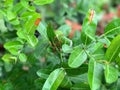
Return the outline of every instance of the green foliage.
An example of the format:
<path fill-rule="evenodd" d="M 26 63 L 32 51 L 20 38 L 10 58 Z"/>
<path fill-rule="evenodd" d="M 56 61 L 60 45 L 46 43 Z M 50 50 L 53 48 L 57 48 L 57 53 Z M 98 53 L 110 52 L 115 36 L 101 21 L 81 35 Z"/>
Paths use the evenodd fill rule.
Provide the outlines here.
<path fill-rule="evenodd" d="M 103 68 L 102 65 L 91 59 L 89 62 L 88 73 L 88 79 L 90 86 L 91 90 L 96 90 L 100 88 L 102 81 Z"/>
<path fill-rule="evenodd" d="M 106 82 L 108 83 L 112 83 L 116 81 L 117 81 L 118 77 L 118 70 L 114 67 L 110 65 L 106 65 L 105 68 L 105 72 L 104 70 Z M 113 74 L 113 72 L 114 72 L 114 73 Z"/>
<path fill-rule="evenodd" d="M 24 63 L 27 61 L 27 57 L 24 53 L 20 53 L 19 56 L 20 61 Z"/>
<path fill-rule="evenodd" d="M 105 33 L 104 31 L 105 35 L 107 35 L 109 37 L 114 35 L 118 35 L 116 34 L 120 33 L 120 20 L 118 19 L 115 20 L 108 24 L 105 28 Z"/>
<path fill-rule="evenodd" d="M 4 46 L 11 54 L 15 55 L 19 54 L 19 50 L 23 47 L 22 43 L 18 41 L 9 41 L 11 42 L 6 42 L 8 43 L 4 44 Z"/>
<path fill-rule="evenodd" d="M 43 90 L 56 90 L 64 78 L 65 76 L 65 72 L 63 68 L 59 68 L 59 69 L 54 70 L 49 76 L 46 81 L 42 89 Z"/>
<path fill-rule="evenodd" d="M 68 65 L 73 68 L 76 68 L 80 66 L 84 63 L 87 58 L 87 56 L 83 48 L 82 50 L 81 47 L 76 47 L 71 54 L 68 61 Z"/>
<path fill-rule="evenodd" d="M 86 16 L 83 23 L 82 27 L 81 38 L 82 41 L 85 45 L 90 43 L 92 40 L 95 41 L 95 35 L 97 23 L 97 20 L 95 15 L 95 11 L 93 10 L 89 10 L 89 11 Z"/>
<path fill-rule="evenodd" d="M 38 5 L 42 5 L 51 3 L 55 0 L 35 0 L 34 3 Z"/>
<path fill-rule="evenodd" d="M 119 89 L 120 79 L 119 81 L 120 59 L 120 43 L 119 45 L 120 39 L 120 19 L 116 19 L 110 22 L 105 28 L 104 32 L 101 36 L 96 35 L 96 29 L 98 20 L 99 20 L 97 16 L 101 6 L 97 1 L 92 0 L 90 6 L 88 1 L 78 0 L 74 4 L 74 0 L 14 0 L 2 0 L 0 3 L 0 14 L 1 12 L 0 19 L 0 49 L 2 46 L 4 52 L 0 53 L 1 58 L 0 59 L 0 90 L 114 90 Z M 79 17 L 78 19 L 82 20 L 84 18 L 79 14 L 86 15 L 83 21 L 82 28 L 81 32 L 77 31 L 73 37 L 69 38 L 70 33 L 72 28 L 64 23 L 66 19 L 75 20 L 75 17 L 77 17 L 77 13 Z M 52 23 L 47 23 L 52 19 Z M 94 9 L 87 10 L 91 7 Z M 102 0 L 101 3 L 106 1 Z M 51 5 L 45 5 L 49 3 Z M 48 10 L 45 13 L 44 10 Z"/>
<path fill-rule="evenodd" d="M 120 52 L 120 47 L 119 43 L 120 39 L 120 35 L 119 35 L 113 39 L 111 43 L 106 52 L 106 56 L 105 54 L 107 60 L 110 62 L 115 61 Z"/>

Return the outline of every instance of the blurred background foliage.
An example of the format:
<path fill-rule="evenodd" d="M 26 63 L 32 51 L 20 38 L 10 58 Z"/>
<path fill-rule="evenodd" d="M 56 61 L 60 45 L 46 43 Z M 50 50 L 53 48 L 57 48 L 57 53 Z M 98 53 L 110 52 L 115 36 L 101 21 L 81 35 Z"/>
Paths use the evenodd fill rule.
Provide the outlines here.
<path fill-rule="evenodd" d="M 82 27 L 82 23 L 87 11 L 90 9 L 94 9 L 96 12 L 98 21 L 97 34 L 100 35 L 102 34 L 104 29 L 105 25 L 113 19 L 116 18 L 120 18 L 120 0 L 68 0 L 55 0 L 53 3 L 45 5 L 38 5 L 34 3 L 33 4 L 33 0 L 28 0 L 26 1 L 30 4 L 26 4 L 25 0 L 0 0 L 0 90 L 41 90 L 41 88 L 45 79 L 39 78 L 38 77 L 36 73 L 40 68 L 44 68 L 46 69 L 51 68 L 49 73 L 48 74 L 56 67 L 59 62 L 59 57 L 58 57 L 53 53 L 52 53 L 50 48 L 46 49 L 47 46 L 48 48 L 48 44 L 44 38 L 39 35 L 41 29 L 45 29 L 45 27 L 46 23 L 51 22 L 55 29 L 62 30 L 62 32 L 74 42 L 74 45 L 78 45 L 79 43 L 80 34 L 77 32 L 80 32 Z M 28 57 L 26 63 L 24 63 L 18 62 L 16 65 L 15 62 L 12 66 L 12 64 L 8 65 L 7 64 L 3 62 L 2 58 L 3 54 L 7 52 L 4 48 L 3 45 L 7 42 L 13 40 L 17 38 L 17 34 L 16 33 L 21 27 L 24 23 L 25 15 L 22 15 L 23 12 L 28 12 L 26 11 L 30 11 L 28 15 L 32 14 L 32 11 L 36 11 L 36 12 L 41 14 L 41 25 L 40 23 L 35 34 L 38 37 L 39 41 L 35 49 L 33 49 L 28 46 L 24 47 L 24 51 Z M 76 80 L 76 82 L 78 82 L 76 78 L 71 78 L 72 81 Z M 85 77 L 83 80 L 78 80 L 82 82 L 86 81 Z"/>

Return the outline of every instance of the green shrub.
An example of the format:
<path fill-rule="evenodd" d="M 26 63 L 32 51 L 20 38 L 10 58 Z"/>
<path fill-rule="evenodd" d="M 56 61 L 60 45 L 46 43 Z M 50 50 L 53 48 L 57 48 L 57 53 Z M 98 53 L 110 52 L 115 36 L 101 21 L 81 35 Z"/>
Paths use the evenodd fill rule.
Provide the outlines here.
<path fill-rule="evenodd" d="M 2 25 L 1 32 L 1 43 L 7 42 L 3 45 L 6 50 L 3 55 L 0 62 L 0 79 L 1 77 L 0 86 L 0 90 L 58 90 L 99 90 L 109 90 L 107 89 L 114 90 L 119 89 L 120 80 L 119 79 L 120 54 L 120 19 L 116 19 L 109 23 L 105 28 L 104 33 L 100 36 L 96 35 L 96 30 L 98 19 L 97 19 L 95 11 L 91 9 L 87 12 L 82 25 L 82 30 L 78 36 L 73 37 L 78 39 L 69 39 L 68 36 L 71 29 L 66 25 L 62 26 L 56 30 L 54 29 L 54 25 L 45 23 L 42 19 L 42 17 L 38 9 L 39 5 L 49 4 L 55 0 L 33 0 L 35 1 L 29 0 L 10 0 L 4 1 L 0 1 L 0 5 L 1 10 L 0 11 L 1 15 L 0 17 Z"/>

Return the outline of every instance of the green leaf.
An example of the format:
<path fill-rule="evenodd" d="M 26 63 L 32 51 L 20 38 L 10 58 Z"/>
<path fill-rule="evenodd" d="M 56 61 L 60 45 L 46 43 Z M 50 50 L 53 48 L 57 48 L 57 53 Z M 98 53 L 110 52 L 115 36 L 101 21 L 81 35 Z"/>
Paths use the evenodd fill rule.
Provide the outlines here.
<path fill-rule="evenodd" d="M 13 25 L 19 25 L 20 23 L 18 19 L 19 18 L 14 18 L 16 19 L 13 19 L 9 22 Z"/>
<path fill-rule="evenodd" d="M 9 10 L 8 9 L 6 16 L 7 14 L 7 18 L 9 21 L 15 19 L 17 17 L 15 13 Z"/>
<path fill-rule="evenodd" d="M 82 41 L 85 45 L 90 43 L 91 41 L 95 41 L 95 35 L 96 31 L 97 21 L 95 14 L 93 16 L 92 18 L 91 15 L 92 11 L 94 13 L 94 10 L 89 10 L 86 16 L 86 17 L 83 22 L 81 35 L 81 39 Z M 91 17 L 91 22 L 90 20 Z"/>
<path fill-rule="evenodd" d="M 18 54 L 20 49 L 22 49 L 23 46 L 21 42 L 17 41 L 12 41 L 5 43 L 4 46 L 9 52 L 15 55 L 17 55 Z"/>
<path fill-rule="evenodd" d="M 103 48 L 103 43 L 99 42 L 96 43 L 95 41 L 94 43 L 92 43 L 88 46 L 88 50 L 92 53 L 93 53 L 102 48 Z"/>
<path fill-rule="evenodd" d="M 6 0 L 5 2 L 4 0 L 4 5 L 7 7 L 12 7 L 13 5 L 13 0 Z"/>
<path fill-rule="evenodd" d="M 33 15 L 34 17 L 34 13 L 33 12 L 25 11 L 27 12 L 23 12 L 20 17 L 21 17 L 22 20 L 26 21 L 28 19 L 32 18 Z"/>
<path fill-rule="evenodd" d="M 6 26 L 5 25 L 5 21 L 2 19 L 0 19 L 0 32 L 6 32 L 7 30 Z"/>
<path fill-rule="evenodd" d="M 27 35 L 27 39 L 26 37 L 28 43 L 29 43 L 30 46 L 35 47 L 37 45 L 38 41 L 38 39 L 33 35 Z"/>
<path fill-rule="evenodd" d="M 52 44 L 53 42 L 54 44 L 54 41 L 56 37 L 56 35 L 53 28 L 51 24 L 48 24 L 47 29 L 47 34 L 48 38 Z"/>
<path fill-rule="evenodd" d="M 28 0 L 21 0 L 20 4 L 24 7 L 27 8 L 29 7 L 29 3 Z"/>
<path fill-rule="evenodd" d="M 47 40 L 48 40 L 47 35 L 47 30 L 46 26 L 44 22 L 41 22 L 37 28 L 38 32 L 41 34 L 41 38 L 42 37 Z"/>
<path fill-rule="evenodd" d="M 116 87 L 117 85 L 117 90 L 119 90 L 120 86 L 120 78 L 118 78 L 118 81 Z"/>
<path fill-rule="evenodd" d="M 108 47 L 109 47 L 110 43 L 111 43 L 109 39 L 108 38 L 104 36 L 104 37 L 98 40 L 98 42 L 100 42 L 104 44 Z"/>
<path fill-rule="evenodd" d="M 105 75 L 105 79 L 108 84 L 109 82 L 109 84 L 114 82 L 117 81 L 118 77 L 118 72 L 117 68 L 114 67 L 108 64 L 106 64 L 104 73 Z"/>
<path fill-rule="evenodd" d="M 4 63 L 4 67 L 6 71 L 6 72 L 10 72 L 12 70 L 13 66 L 13 64 L 9 63 Z"/>
<path fill-rule="evenodd" d="M 1 58 L 5 61 L 3 62 L 10 63 L 14 61 L 16 62 L 17 58 L 16 57 L 9 54 L 6 54 Z"/>
<path fill-rule="evenodd" d="M 88 73 L 88 80 L 91 90 L 96 90 L 100 88 L 102 81 L 103 69 L 102 65 L 91 59 L 89 62 Z"/>
<path fill-rule="evenodd" d="M 68 61 L 68 65 L 73 68 L 76 68 L 80 66 L 86 61 L 87 57 L 87 56 L 84 50 L 79 47 L 76 47 L 72 52 L 70 56 Z"/>
<path fill-rule="evenodd" d="M 18 48 L 18 49 L 22 47 L 22 46 L 21 42 L 17 41 L 11 41 L 6 43 L 5 42 L 4 47 L 7 49 L 14 48 Z"/>
<path fill-rule="evenodd" d="M 65 72 L 63 68 L 58 68 L 60 69 L 57 69 L 52 72 L 51 73 L 47 79 L 42 89 L 43 90 L 57 90 L 57 88 L 58 88 L 60 84 L 63 80 L 65 76 Z"/>
<path fill-rule="evenodd" d="M 41 69 L 37 71 L 37 75 L 41 78 L 46 79 L 48 78 L 50 73 L 51 73 L 51 71 L 47 69 Z"/>
<path fill-rule="evenodd" d="M 65 44 L 69 44 L 67 45 L 72 46 L 72 40 L 71 40 L 65 36 L 64 35 L 62 31 L 58 30 L 55 32 L 57 39 L 58 39 L 60 43 Z"/>
<path fill-rule="evenodd" d="M 75 76 L 80 75 L 86 73 L 88 70 L 88 65 L 86 64 L 82 64 L 81 66 L 77 68 L 72 68 L 66 67 L 64 68 L 68 68 L 70 69 L 66 69 L 66 72 L 68 76 L 72 76 L 77 77 Z"/>
<path fill-rule="evenodd" d="M 99 60 L 105 60 L 105 53 L 104 49 L 99 49 L 92 54 L 92 55 L 94 59 Z"/>
<path fill-rule="evenodd" d="M 62 44 L 66 44 L 70 46 L 71 48 L 72 44 L 72 40 L 71 40 L 68 38 L 64 36 L 59 36 L 61 37 L 58 36 L 59 41 L 63 42 L 62 43 Z"/>
<path fill-rule="evenodd" d="M 35 34 L 27 34 L 27 32 L 22 30 L 18 30 L 17 34 L 19 38 L 26 40 L 28 41 L 26 42 L 28 42 L 30 46 L 35 47 L 37 45 L 38 41 L 38 39 L 33 35 Z"/>
<path fill-rule="evenodd" d="M 72 47 L 71 47 L 66 44 L 62 45 L 62 51 L 65 53 L 71 53 L 72 49 L 73 51 Z"/>
<path fill-rule="evenodd" d="M 83 83 L 76 84 L 69 89 L 71 90 L 90 90 L 90 88 L 87 82 L 83 82 Z"/>
<path fill-rule="evenodd" d="M 30 46 L 35 47 L 37 45 L 38 41 L 38 40 L 35 36 L 31 34 L 27 34 L 26 32 L 22 30 L 18 30 L 17 34 L 19 38 L 26 40 L 28 41 L 26 42 L 28 42 Z"/>
<path fill-rule="evenodd" d="M 14 6 L 13 10 L 14 12 L 19 14 L 24 8 L 21 4 L 22 3 L 18 3 Z"/>
<path fill-rule="evenodd" d="M 18 30 L 17 33 L 18 37 L 22 39 L 26 39 L 26 37 L 27 39 L 26 34 L 24 30 Z"/>
<path fill-rule="evenodd" d="M 116 62 L 120 68 L 120 52 L 119 54 L 116 58 Z"/>
<path fill-rule="evenodd" d="M 65 76 L 61 84 L 60 83 L 60 87 L 65 88 L 70 88 L 72 86 L 72 82 L 71 82 L 69 77 L 67 76 Z"/>
<path fill-rule="evenodd" d="M 55 0 L 36 0 L 33 2 L 37 5 L 42 5 L 51 3 Z"/>
<path fill-rule="evenodd" d="M 24 53 L 20 53 L 19 56 L 20 61 L 23 62 L 23 63 L 27 61 L 27 57 Z"/>
<path fill-rule="evenodd" d="M 74 76 L 70 76 L 70 80 L 74 83 L 87 82 L 88 82 L 88 77 L 87 79 L 88 74 L 87 73 L 83 73 L 85 74 L 82 74 Z"/>
<path fill-rule="evenodd" d="M 30 17 L 29 19 L 28 17 L 27 23 L 26 21 L 24 28 L 25 26 L 25 30 L 27 34 L 34 34 L 35 31 L 37 27 L 37 25 L 35 25 L 36 20 L 39 18 L 41 18 L 40 14 L 36 13 L 31 16 Z"/>
<path fill-rule="evenodd" d="M 71 31 L 71 27 L 67 25 L 62 25 L 62 26 L 57 29 L 61 31 L 62 31 L 65 36 L 68 36 Z"/>
<path fill-rule="evenodd" d="M 49 47 L 49 43 L 46 39 L 45 40 L 42 36 L 41 39 L 39 39 L 38 43 L 35 48 L 34 53 L 35 57 L 39 59 L 40 57 L 45 55 L 47 51 L 48 45 Z"/>
<path fill-rule="evenodd" d="M 119 45 L 120 39 L 120 35 L 119 35 L 115 37 L 112 41 L 110 45 L 107 50 L 105 56 L 107 61 L 108 60 L 110 62 L 115 61 L 115 60 L 119 54 L 120 52 L 120 43 Z"/>
<path fill-rule="evenodd" d="M 109 36 L 114 35 L 118 35 L 120 32 L 120 19 L 116 19 L 111 22 L 105 27 L 104 34 L 105 35 Z"/>

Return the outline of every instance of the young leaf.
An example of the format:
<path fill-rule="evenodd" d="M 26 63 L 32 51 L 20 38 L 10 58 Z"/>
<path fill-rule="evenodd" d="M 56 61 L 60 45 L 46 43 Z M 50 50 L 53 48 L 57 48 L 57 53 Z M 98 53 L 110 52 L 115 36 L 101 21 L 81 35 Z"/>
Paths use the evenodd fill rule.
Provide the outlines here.
<path fill-rule="evenodd" d="M 18 48 L 18 49 L 22 47 L 22 46 L 21 42 L 17 41 L 11 41 L 6 43 L 5 42 L 4 47 L 7 49 L 14 48 Z"/>
<path fill-rule="evenodd" d="M 17 33 L 18 37 L 22 39 L 26 39 L 27 37 L 26 36 L 26 32 L 23 30 L 18 30 Z"/>
<path fill-rule="evenodd" d="M 81 35 L 81 39 L 82 41 L 85 45 L 88 44 L 93 40 L 95 40 L 95 35 L 97 23 L 97 20 L 94 13 L 94 10 L 89 10 L 88 15 L 87 13 L 86 17 L 83 22 Z"/>
<path fill-rule="evenodd" d="M 4 46 L 9 52 L 15 55 L 16 55 L 20 52 L 18 51 L 24 46 L 20 43 L 22 42 L 16 41 L 12 41 L 5 43 Z"/>
<path fill-rule="evenodd" d="M 58 68 L 60 69 L 57 69 L 52 72 L 51 73 L 47 79 L 42 89 L 43 90 L 57 90 L 57 88 L 58 88 L 60 84 L 63 80 L 65 76 L 65 72 L 63 68 Z"/>
<path fill-rule="evenodd" d="M 68 65 L 73 68 L 76 68 L 80 66 L 84 63 L 87 58 L 87 56 L 84 50 L 79 47 L 76 47 L 72 52 L 70 56 L 68 61 Z"/>
<path fill-rule="evenodd" d="M 64 36 L 58 36 L 59 41 L 63 42 L 62 43 L 62 44 L 66 44 L 70 46 L 71 48 L 72 44 L 72 40 L 71 40 L 68 38 Z"/>
<path fill-rule="evenodd" d="M 13 25 L 17 25 L 16 26 L 18 25 L 18 27 L 20 23 L 18 19 L 19 18 L 14 18 L 16 19 L 13 19 L 9 22 Z"/>
<path fill-rule="evenodd" d="M 119 35 L 113 39 L 110 45 L 107 50 L 105 56 L 107 61 L 108 60 L 110 62 L 115 61 L 115 60 L 119 54 L 120 52 L 120 46 L 119 41 L 120 43 L 120 35 Z"/>
<path fill-rule="evenodd" d="M 100 88 L 102 79 L 103 72 L 103 68 L 102 65 L 91 59 L 89 62 L 88 73 L 88 81 L 90 85 L 91 90 L 96 90 Z"/>
<path fill-rule="evenodd" d="M 27 42 L 31 45 L 29 46 L 35 47 L 38 42 L 38 39 L 33 35 L 27 35 Z"/>
<path fill-rule="evenodd" d="M 29 6 L 29 4 L 27 0 L 21 0 L 20 5 L 21 3 L 21 6 L 25 7 L 23 8 L 28 8 Z"/>
<path fill-rule="evenodd" d="M 48 38 L 51 43 L 51 45 L 55 50 L 59 50 L 62 46 L 62 43 L 58 38 L 54 31 L 53 26 L 52 28 L 51 24 L 48 24 L 47 29 L 47 34 Z"/>
<path fill-rule="evenodd" d="M 55 0 L 34 0 L 34 3 L 37 5 L 42 5 L 51 3 Z"/>
<path fill-rule="evenodd" d="M 16 63 L 17 58 L 9 54 L 5 54 L 2 58 L 5 62 L 6 63 L 11 63 L 9 62 L 15 61 Z"/>
<path fill-rule="evenodd" d="M 26 30 L 27 34 L 34 34 L 35 31 L 37 27 L 35 24 L 36 21 L 39 17 L 40 19 L 40 14 L 36 13 L 32 15 L 31 18 L 29 18 L 27 22 L 26 21 L 24 28 L 25 26 L 25 32 Z"/>
<path fill-rule="evenodd" d="M 60 42 L 63 44 L 69 44 L 67 45 L 72 46 L 72 40 L 71 40 L 65 36 L 64 35 L 62 31 L 58 30 L 55 32 L 57 38 L 59 41 Z"/>
<path fill-rule="evenodd" d="M 20 4 L 22 3 L 18 3 L 14 6 L 13 10 L 14 11 L 12 12 L 19 13 L 25 8 Z"/>
<path fill-rule="evenodd" d="M 35 34 L 27 34 L 26 31 L 20 30 L 18 30 L 17 34 L 19 38 L 26 40 L 28 41 L 26 42 L 28 42 L 30 46 L 35 47 L 38 42 L 38 39 L 33 35 Z"/>
<path fill-rule="evenodd" d="M 109 83 L 109 84 L 114 82 L 117 81 L 118 77 L 118 72 L 117 68 L 114 67 L 108 64 L 105 66 L 105 72 L 104 70 L 106 82 Z"/>
<path fill-rule="evenodd" d="M 20 53 L 19 56 L 20 61 L 23 62 L 23 63 L 27 61 L 27 57 L 24 53 Z"/>
<path fill-rule="evenodd" d="M 105 27 L 104 34 L 108 36 L 112 35 L 116 35 L 120 33 L 120 19 L 116 19 L 111 22 Z"/>
<path fill-rule="evenodd" d="M 16 18 L 16 14 L 10 10 L 8 10 L 6 16 L 7 14 L 7 18 L 9 21 L 15 19 Z"/>

